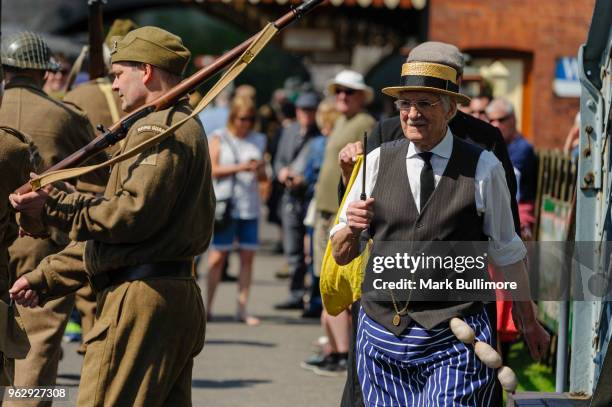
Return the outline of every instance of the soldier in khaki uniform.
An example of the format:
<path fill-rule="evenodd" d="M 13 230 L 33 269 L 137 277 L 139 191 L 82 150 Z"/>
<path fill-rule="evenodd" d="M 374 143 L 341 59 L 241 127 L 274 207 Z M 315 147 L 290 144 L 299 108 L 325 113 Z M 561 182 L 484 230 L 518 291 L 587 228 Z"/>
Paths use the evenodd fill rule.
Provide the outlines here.
<path fill-rule="evenodd" d="M 0 178 L 0 301 L 9 302 L 8 247 L 17 236 L 17 228 L 14 222 L 14 214 L 8 200 L 8 195 L 21 185 L 27 181 L 31 170 L 30 153 L 28 142 L 25 136 L 13 129 L 6 127 L 0 127 L 0 174 L 3 174 Z M 13 383 L 13 362 L 6 359 L 3 353 L 4 349 L 0 349 L 0 386 L 6 386 Z M 4 79 L 3 71 L 0 66 L 0 82 Z M 0 86 L 0 102 L 2 98 L 3 90 Z M 0 343 L 5 343 L 9 340 L 0 340 Z M 0 332 L 0 335 L 6 335 L 6 332 Z M 0 317 L 9 317 L 5 315 Z"/>
<path fill-rule="evenodd" d="M 98 310 L 95 324 L 85 341 L 88 345 L 82 372 L 78 406 L 191 406 L 191 383 L 193 359 L 203 348 L 205 325 L 204 310 L 200 291 L 193 276 L 193 257 L 207 249 L 211 236 L 215 203 L 207 142 L 201 123 L 195 117 L 175 131 L 173 135 L 151 150 L 113 166 L 103 199 L 76 193 L 68 193 L 52 189 L 11 197 L 12 206 L 30 218 L 42 218 L 43 223 L 67 231 L 72 240 L 83 242 L 85 254 L 79 258 L 79 247 L 70 247 L 58 256 L 50 256 L 35 270 L 17 281 L 10 291 L 16 301 L 29 306 L 78 289 L 85 281 L 85 275 L 69 265 L 83 259 L 88 277 L 98 293 Z M 113 87 L 121 97 L 123 110 L 129 113 L 160 96 L 179 83 L 190 56 L 179 37 L 155 27 L 141 27 L 116 42 L 112 52 Z M 130 129 L 121 151 L 128 149 L 186 117 L 191 111 L 186 98 L 171 108 L 153 113 L 137 121 Z"/>
<path fill-rule="evenodd" d="M 41 158 L 40 170 L 45 170 L 92 140 L 93 132 L 84 113 L 68 107 L 45 94 L 42 89 L 45 72 L 58 68 L 51 58 L 48 46 L 38 35 L 30 32 L 24 32 L 5 37 L 2 43 L 2 62 L 6 75 L 5 93 L 0 111 L 0 123 L 13 127 L 29 136 L 38 150 Z M 28 309 L 18 307 L 31 343 L 31 349 L 26 359 L 15 361 L 15 386 L 42 386 L 55 384 L 58 363 L 61 352 L 61 338 L 74 303 L 74 295 L 45 304 L 44 308 Z M 18 277 L 34 269 L 43 258 L 64 248 L 68 241 L 66 235 L 53 229 L 49 239 L 35 239 L 27 236 L 18 238 L 9 249 L 11 281 L 15 281 Z M 85 177 L 77 182 L 77 187 L 82 191 L 101 192 L 106 180 L 102 172 Z M 50 405 L 50 402 L 36 402 L 28 405 Z"/>

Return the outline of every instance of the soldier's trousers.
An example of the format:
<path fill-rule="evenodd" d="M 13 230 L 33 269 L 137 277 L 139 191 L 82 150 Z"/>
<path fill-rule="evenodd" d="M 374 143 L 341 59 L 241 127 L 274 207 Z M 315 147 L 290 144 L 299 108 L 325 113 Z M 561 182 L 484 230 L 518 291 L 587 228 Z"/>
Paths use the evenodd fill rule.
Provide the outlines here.
<path fill-rule="evenodd" d="M 191 388 L 193 360 L 203 347 L 205 330 L 204 308 L 200 290 L 195 281 L 191 279 L 155 279 L 131 282 L 108 288 L 99 294 L 96 322 L 85 340 L 87 348 L 82 371 L 77 405 L 81 407 L 122 406 L 171 406 L 175 407 L 191 406 Z"/>
<path fill-rule="evenodd" d="M 61 342 L 65 328 L 74 305 L 74 294 L 69 296 L 47 302 L 43 307 L 28 308 L 17 306 L 20 315 L 30 342 L 31 348 L 26 358 L 14 361 L 14 386 L 53 386 L 56 382 L 58 365 L 61 354 Z M 9 250 L 10 254 L 11 283 L 20 276 L 34 269 L 45 256 L 58 252 L 63 248 L 49 239 L 35 239 L 23 237 L 17 240 Z M 49 407 L 52 403 L 48 401 L 34 401 L 30 402 L 5 402 L 2 407 Z"/>
<path fill-rule="evenodd" d="M 75 307 L 81 317 L 81 325 L 83 337 L 87 336 L 94 324 L 96 309 L 96 297 L 88 283 L 75 293 Z M 78 351 L 81 354 L 85 354 L 86 347 L 82 344 Z"/>
<path fill-rule="evenodd" d="M 17 306 L 31 346 L 30 350 L 26 358 L 14 361 L 14 386 L 53 386 L 56 382 L 58 365 L 61 354 L 61 342 L 67 322 L 74 305 L 74 294 L 60 299 L 47 302 L 44 307 L 29 308 Z M 47 407 L 52 405 L 51 401 L 39 401 L 23 402 L 5 402 L 2 407 Z"/>

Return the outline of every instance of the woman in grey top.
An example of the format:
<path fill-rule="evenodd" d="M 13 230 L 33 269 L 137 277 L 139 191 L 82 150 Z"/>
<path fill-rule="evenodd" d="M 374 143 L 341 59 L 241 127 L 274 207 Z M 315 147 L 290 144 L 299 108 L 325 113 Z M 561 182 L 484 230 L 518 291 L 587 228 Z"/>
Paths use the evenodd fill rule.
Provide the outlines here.
<path fill-rule="evenodd" d="M 258 246 L 258 227 L 260 208 L 260 199 L 258 182 L 266 179 L 263 157 L 266 145 L 265 135 L 253 131 L 256 117 L 256 108 L 251 98 L 235 98 L 232 102 L 227 126 L 213 133 L 210 142 L 210 151 L 215 193 L 217 200 L 218 210 L 222 210 L 229 204 L 228 221 L 216 227 L 208 259 L 207 312 L 210 320 L 214 295 L 220 279 L 222 269 L 229 253 L 236 242 L 239 249 L 241 265 L 238 281 L 238 306 L 236 318 L 249 325 L 258 325 L 260 320 L 247 314 L 246 307 L 251 282 L 252 268 L 255 251 Z"/>

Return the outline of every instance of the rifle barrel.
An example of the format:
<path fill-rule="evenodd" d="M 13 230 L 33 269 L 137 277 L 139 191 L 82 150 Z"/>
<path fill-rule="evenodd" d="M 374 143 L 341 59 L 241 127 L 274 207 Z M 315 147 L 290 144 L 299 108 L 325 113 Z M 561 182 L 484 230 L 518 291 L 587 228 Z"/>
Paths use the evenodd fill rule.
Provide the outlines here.
<path fill-rule="evenodd" d="M 90 79 L 94 79 L 102 77 L 105 75 L 105 66 L 103 54 L 103 25 L 102 6 L 103 0 L 89 0 L 89 75 Z"/>
<path fill-rule="evenodd" d="M 192 91 L 198 86 L 232 63 L 236 59 L 247 49 L 256 38 L 256 34 L 223 55 L 208 66 L 201 69 L 181 82 L 159 98 L 126 116 L 114 124 L 103 134 L 99 136 L 83 147 L 49 168 L 44 173 L 78 166 L 87 160 L 125 137 L 130 126 L 137 120 L 152 112 L 166 109 L 173 105 L 182 97 Z M 277 29 L 281 30 L 313 9 L 325 0 L 308 0 L 273 22 Z M 31 191 L 31 185 L 27 183 L 17 189 L 16 193 L 23 194 Z"/>

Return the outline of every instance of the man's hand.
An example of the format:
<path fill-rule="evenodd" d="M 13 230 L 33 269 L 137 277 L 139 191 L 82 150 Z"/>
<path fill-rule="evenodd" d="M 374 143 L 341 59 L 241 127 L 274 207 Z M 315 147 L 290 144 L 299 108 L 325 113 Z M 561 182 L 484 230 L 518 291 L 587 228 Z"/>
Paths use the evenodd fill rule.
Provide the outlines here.
<path fill-rule="evenodd" d="M 374 215 L 374 198 L 369 198 L 364 201 L 357 201 L 353 202 L 348 205 L 346 214 L 347 216 L 347 224 L 354 236 L 357 235 L 369 227 Z"/>
<path fill-rule="evenodd" d="M 288 167 L 285 167 L 281 168 L 277 175 L 277 180 L 278 178 L 279 183 L 283 184 L 287 181 L 287 177 L 291 175 L 290 169 Z"/>
<path fill-rule="evenodd" d="M 265 164 L 263 160 L 250 160 L 246 165 L 246 170 L 248 171 L 257 173 L 258 172 L 263 168 L 264 164 Z"/>
<path fill-rule="evenodd" d="M 374 210 L 374 198 L 368 198 L 367 200 L 353 202 L 348 205 L 346 214 L 348 227 L 342 227 L 331 237 L 332 253 L 335 260 L 338 265 L 344 265 L 348 264 L 360 254 L 360 235 L 362 231 L 368 228 L 373 218 Z"/>
<path fill-rule="evenodd" d="M 550 336 L 538 321 L 533 321 L 535 322 L 524 326 L 522 332 L 526 343 L 528 347 L 532 358 L 537 361 L 540 361 L 542 357 L 546 352 L 550 345 Z"/>
<path fill-rule="evenodd" d="M 516 324 L 522 332 L 525 341 L 527 345 L 532 358 L 537 361 L 541 360 L 542 356 L 544 355 L 550 344 L 550 336 L 548 333 L 537 320 L 534 303 L 530 301 L 517 301 L 513 303 L 513 314 Z"/>
<path fill-rule="evenodd" d="M 18 304 L 27 307 L 33 308 L 39 305 L 39 296 L 35 291 L 30 289 L 30 285 L 26 278 L 22 276 L 15 282 L 10 290 L 9 289 L 10 298 L 14 300 Z"/>
<path fill-rule="evenodd" d="M 42 210 L 52 188 L 53 186 L 49 185 L 37 191 L 34 191 L 19 195 L 17 194 L 10 194 L 9 199 L 11 204 L 15 210 L 35 219 L 40 219 L 42 214 Z M 32 179 L 38 175 L 31 173 Z"/>
<path fill-rule="evenodd" d="M 364 150 L 362 142 L 358 141 L 358 142 L 348 144 L 340 150 L 339 157 L 338 157 L 342 175 L 342 181 L 344 185 L 347 185 L 349 179 L 352 173 L 358 155 L 363 154 Z"/>
<path fill-rule="evenodd" d="M 287 178 L 285 184 L 286 187 L 290 189 L 294 189 L 302 187 L 305 182 L 305 180 L 303 176 L 299 175 L 293 175 L 288 177 Z"/>
<path fill-rule="evenodd" d="M 521 225 L 520 231 L 521 235 L 521 239 L 524 241 L 530 241 L 534 240 L 533 238 L 533 234 L 531 226 L 528 224 L 523 224 L 525 225 Z"/>

